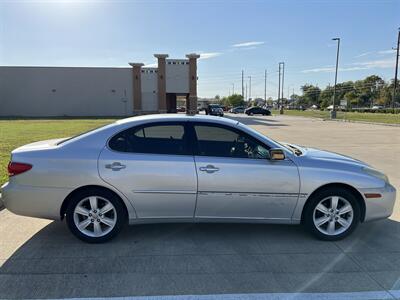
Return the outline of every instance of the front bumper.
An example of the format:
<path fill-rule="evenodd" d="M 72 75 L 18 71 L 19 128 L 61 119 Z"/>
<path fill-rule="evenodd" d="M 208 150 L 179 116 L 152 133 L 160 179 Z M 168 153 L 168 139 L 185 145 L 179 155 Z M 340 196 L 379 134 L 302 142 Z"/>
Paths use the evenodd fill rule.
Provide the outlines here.
<path fill-rule="evenodd" d="M 0 211 L 4 206 L 2 199 L 2 195 L 0 192 Z"/>
<path fill-rule="evenodd" d="M 396 199 L 396 189 L 388 182 L 383 188 L 365 189 L 360 189 L 361 194 L 362 193 L 365 200 L 366 210 L 365 217 L 364 221 L 369 221 L 387 218 L 392 214 Z M 364 194 L 381 194 L 383 197 L 375 198 L 366 198 Z"/>

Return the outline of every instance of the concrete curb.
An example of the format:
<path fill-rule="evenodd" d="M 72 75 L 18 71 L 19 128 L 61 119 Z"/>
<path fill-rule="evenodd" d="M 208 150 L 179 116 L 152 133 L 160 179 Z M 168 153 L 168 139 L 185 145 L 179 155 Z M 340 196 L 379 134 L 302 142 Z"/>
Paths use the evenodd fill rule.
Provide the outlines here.
<path fill-rule="evenodd" d="M 376 122 L 358 121 L 354 120 L 338 119 L 333 119 L 335 120 L 329 119 L 321 118 L 322 120 L 327 121 L 340 122 L 357 123 L 361 124 L 376 125 L 387 126 L 396 127 L 400 127 L 400 124 L 381 123 Z"/>
<path fill-rule="evenodd" d="M 355 123 L 371 125 L 378 125 L 396 127 L 400 127 L 400 124 L 383 123 L 375 122 L 359 121 L 355 120 L 341 119 L 332 119 L 334 120 L 327 118 L 313 117 L 293 115 L 287 115 L 285 116 L 293 117 L 304 118 L 318 120 L 326 121 L 341 122 Z M 276 116 L 280 116 L 278 115 L 273 115 Z"/>

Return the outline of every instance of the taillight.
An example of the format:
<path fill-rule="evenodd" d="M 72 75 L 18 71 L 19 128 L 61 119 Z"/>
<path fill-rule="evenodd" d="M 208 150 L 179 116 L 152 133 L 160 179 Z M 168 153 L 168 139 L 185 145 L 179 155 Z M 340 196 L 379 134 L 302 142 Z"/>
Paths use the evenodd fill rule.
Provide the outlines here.
<path fill-rule="evenodd" d="M 8 173 L 9 177 L 23 173 L 31 169 L 32 167 L 32 165 L 24 163 L 13 162 L 9 162 L 8 167 Z"/>

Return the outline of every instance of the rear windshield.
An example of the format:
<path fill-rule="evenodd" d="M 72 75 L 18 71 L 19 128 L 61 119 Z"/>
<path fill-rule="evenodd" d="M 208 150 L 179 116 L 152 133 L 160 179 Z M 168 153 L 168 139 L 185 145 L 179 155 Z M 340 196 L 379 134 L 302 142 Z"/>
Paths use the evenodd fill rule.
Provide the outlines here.
<path fill-rule="evenodd" d="M 111 124 L 107 124 L 105 125 L 101 125 L 103 126 L 96 127 L 87 131 L 83 132 L 71 137 L 69 137 L 57 143 L 57 145 L 60 145 L 64 143 L 80 137 L 94 132 L 110 126 Z"/>

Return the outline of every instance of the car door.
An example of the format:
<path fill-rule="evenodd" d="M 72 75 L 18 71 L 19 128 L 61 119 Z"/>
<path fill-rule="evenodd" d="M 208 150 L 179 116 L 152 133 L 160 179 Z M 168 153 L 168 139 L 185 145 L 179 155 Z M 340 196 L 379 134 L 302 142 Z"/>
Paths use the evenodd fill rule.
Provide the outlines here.
<path fill-rule="evenodd" d="M 192 127 L 194 143 L 195 162 L 197 170 L 198 182 L 198 194 L 195 218 L 270 219 L 286 221 L 290 219 L 296 205 L 299 193 L 299 177 L 297 167 L 289 158 L 278 162 L 269 160 L 269 147 L 261 142 L 236 128 L 223 125 L 208 123 L 193 123 Z"/>
<path fill-rule="evenodd" d="M 115 135 L 101 153 L 98 165 L 100 176 L 107 182 L 114 186 L 129 198 L 135 209 L 138 218 L 193 218 L 195 206 L 197 189 L 197 181 L 194 161 L 185 132 L 186 122 L 166 122 L 147 124 L 127 129 Z"/>

